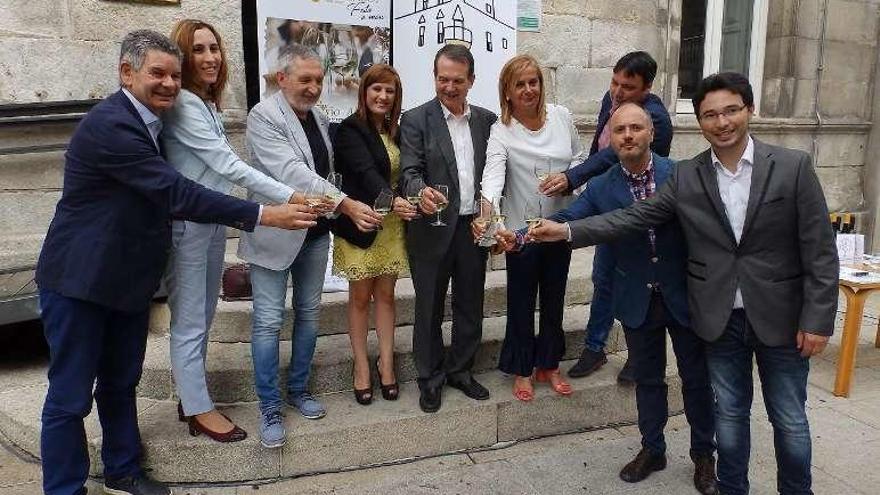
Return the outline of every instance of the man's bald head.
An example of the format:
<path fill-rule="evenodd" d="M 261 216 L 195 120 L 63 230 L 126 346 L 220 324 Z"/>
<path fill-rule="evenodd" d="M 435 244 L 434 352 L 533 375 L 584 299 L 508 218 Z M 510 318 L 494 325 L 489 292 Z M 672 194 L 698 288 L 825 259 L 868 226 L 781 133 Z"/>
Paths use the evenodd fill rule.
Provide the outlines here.
<path fill-rule="evenodd" d="M 613 129 L 613 123 L 616 116 L 618 119 L 625 118 L 631 120 L 635 114 L 640 115 L 644 121 L 646 127 L 653 129 L 653 123 L 650 115 L 646 109 L 641 104 L 633 102 L 625 102 L 618 107 L 612 115 L 609 121 L 608 125 L 612 125 L 612 131 Z"/>
<path fill-rule="evenodd" d="M 647 111 L 640 104 L 628 102 L 623 104 L 614 111 L 607 125 L 610 127 L 611 145 L 624 167 L 632 173 L 640 173 L 650 160 L 650 146 L 654 137 L 653 123 Z"/>

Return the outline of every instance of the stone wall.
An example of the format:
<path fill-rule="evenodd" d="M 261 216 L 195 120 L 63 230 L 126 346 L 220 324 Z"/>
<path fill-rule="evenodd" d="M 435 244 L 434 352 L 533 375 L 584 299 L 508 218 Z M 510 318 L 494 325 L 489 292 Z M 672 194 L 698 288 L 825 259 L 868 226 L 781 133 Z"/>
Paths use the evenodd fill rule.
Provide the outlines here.
<path fill-rule="evenodd" d="M 866 210 L 863 181 L 880 173 L 874 161 L 865 162 L 871 118 L 878 115 L 872 75 L 878 71 L 878 23 L 880 0 L 770 0 L 762 113 L 754 122 L 755 135 L 764 140 L 812 152 L 832 210 Z M 0 5 L 0 105 L 101 98 L 117 90 L 116 62 L 120 38 L 131 29 L 147 27 L 168 33 L 175 20 L 187 17 L 204 19 L 215 24 L 224 37 L 231 69 L 225 112 L 233 143 L 240 148 L 246 105 L 240 2 L 231 0 L 182 0 L 178 7 L 99 0 L 4 0 Z M 518 51 L 536 56 L 545 67 L 549 100 L 570 107 L 576 118 L 584 143 L 590 143 L 601 98 L 608 87 L 612 66 L 621 54 L 634 49 L 648 50 L 658 59 L 659 71 L 653 90 L 672 108 L 676 97 L 681 0 L 545 0 L 541 33 L 519 33 Z M 72 128 L 70 124 L 51 127 L 44 125 L 0 128 L 0 263 L 6 253 L 17 253 L 25 246 L 34 253 L 51 217 L 60 188 L 63 155 L 58 149 Z M 706 147 L 692 114 L 673 116 L 676 132 L 672 155 L 676 158 L 689 158 Z M 50 141 L 56 148 L 24 154 L 5 154 L 7 147 L 45 146 Z M 825 70 L 816 71 L 821 46 Z M 880 139 L 874 129 L 873 149 L 880 151 Z M 814 116 L 817 96 L 821 122 Z"/>

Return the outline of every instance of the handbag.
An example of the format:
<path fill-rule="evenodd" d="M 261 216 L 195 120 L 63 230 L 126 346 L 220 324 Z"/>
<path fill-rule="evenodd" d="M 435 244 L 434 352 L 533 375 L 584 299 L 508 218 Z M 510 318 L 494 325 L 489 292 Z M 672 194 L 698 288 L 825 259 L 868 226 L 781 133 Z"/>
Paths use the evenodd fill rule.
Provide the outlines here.
<path fill-rule="evenodd" d="M 244 263 L 238 263 L 229 266 L 224 269 L 222 276 L 222 293 L 221 298 L 225 301 L 232 301 L 253 300 L 253 294 L 248 265 Z"/>

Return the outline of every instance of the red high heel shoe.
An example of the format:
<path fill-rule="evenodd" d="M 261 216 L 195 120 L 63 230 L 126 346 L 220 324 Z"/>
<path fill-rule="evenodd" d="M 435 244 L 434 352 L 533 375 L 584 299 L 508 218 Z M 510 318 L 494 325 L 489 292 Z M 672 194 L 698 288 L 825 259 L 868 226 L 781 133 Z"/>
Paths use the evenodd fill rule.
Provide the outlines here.
<path fill-rule="evenodd" d="M 572 389 L 571 385 L 562 379 L 559 369 L 537 369 L 535 375 L 535 381 L 549 383 L 552 389 L 559 395 L 567 396 L 572 394 Z"/>
<path fill-rule="evenodd" d="M 515 398 L 526 403 L 534 399 L 534 392 L 532 384 L 532 376 L 526 377 L 515 376 L 513 386 L 513 394 Z M 521 383 L 525 381 L 525 386 Z"/>

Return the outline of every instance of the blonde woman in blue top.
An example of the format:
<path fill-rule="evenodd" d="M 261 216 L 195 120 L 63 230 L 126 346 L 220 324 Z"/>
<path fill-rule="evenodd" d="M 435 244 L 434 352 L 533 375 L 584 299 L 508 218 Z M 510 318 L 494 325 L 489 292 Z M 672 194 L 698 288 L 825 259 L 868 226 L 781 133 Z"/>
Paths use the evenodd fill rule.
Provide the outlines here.
<path fill-rule="evenodd" d="M 183 51 L 182 72 L 182 88 L 173 109 L 168 112 L 161 135 L 162 150 L 167 160 L 182 174 L 208 188 L 226 193 L 236 184 L 270 198 L 277 203 L 293 202 L 300 197 L 290 187 L 259 172 L 240 159 L 228 143 L 221 117 L 221 100 L 227 77 L 227 64 L 223 45 L 219 33 L 210 24 L 196 20 L 182 20 L 175 25 L 170 37 Z M 178 411 L 180 420 L 188 422 L 191 435 L 203 433 L 220 442 L 242 441 L 248 435 L 216 409 L 209 395 L 205 378 L 205 362 L 209 330 L 217 304 L 226 243 L 225 226 L 174 220 L 172 228 L 172 249 L 166 281 L 169 292 L 168 302 L 171 310 L 171 330 L 170 349 L 173 375 L 180 400 Z M 302 205 L 304 218 L 311 218 L 308 208 Z M 311 221 L 303 221 L 301 228 L 307 228 L 315 224 Z"/>

